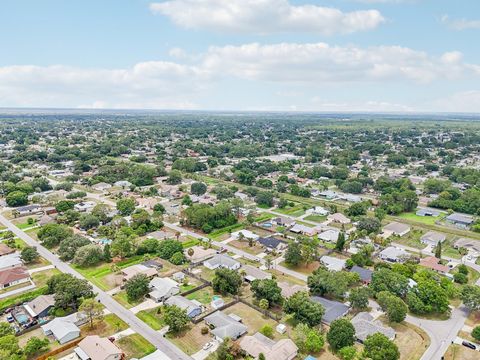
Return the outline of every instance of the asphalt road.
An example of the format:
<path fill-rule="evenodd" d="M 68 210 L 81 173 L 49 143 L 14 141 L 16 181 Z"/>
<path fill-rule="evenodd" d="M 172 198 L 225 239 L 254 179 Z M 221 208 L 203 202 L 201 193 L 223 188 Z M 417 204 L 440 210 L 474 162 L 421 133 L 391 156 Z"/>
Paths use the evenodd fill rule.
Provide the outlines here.
<path fill-rule="evenodd" d="M 98 294 L 97 299 L 111 312 L 115 314 L 129 325 L 132 330 L 141 335 L 171 359 L 174 360 L 192 360 L 192 358 L 184 353 L 160 334 L 138 318 L 130 311 L 126 309 L 104 291 L 92 284 L 94 291 Z M 17 236 L 30 246 L 36 247 L 40 255 L 49 261 L 59 270 L 63 273 L 71 274 L 80 279 L 85 279 L 83 276 L 44 247 L 26 233 L 19 229 L 4 216 L 0 215 L 0 222 L 2 223 Z"/>

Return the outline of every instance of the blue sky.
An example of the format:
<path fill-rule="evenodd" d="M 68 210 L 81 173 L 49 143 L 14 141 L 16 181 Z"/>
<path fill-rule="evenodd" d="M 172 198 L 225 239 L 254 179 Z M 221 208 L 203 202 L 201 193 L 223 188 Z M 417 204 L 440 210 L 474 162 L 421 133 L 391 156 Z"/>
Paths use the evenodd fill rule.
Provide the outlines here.
<path fill-rule="evenodd" d="M 328 111 L 407 111 L 480 112 L 480 48 L 477 44 L 480 33 L 480 2 L 471 0 L 206 0 L 38 1 L 4 0 L 0 6 L 0 107 L 50 107 L 267 110 Z"/>

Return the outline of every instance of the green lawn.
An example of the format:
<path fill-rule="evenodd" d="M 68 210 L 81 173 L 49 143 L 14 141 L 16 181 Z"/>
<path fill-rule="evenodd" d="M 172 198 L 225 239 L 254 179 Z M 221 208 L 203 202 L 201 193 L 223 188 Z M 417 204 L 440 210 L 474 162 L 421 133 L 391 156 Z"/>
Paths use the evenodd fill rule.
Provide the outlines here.
<path fill-rule="evenodd" d="M 32 277 L 33 282 L 35 283 L 37 287 L 41 287 L 45 286 L 49 278 L 55 275 L 60 274 L 60 271 L 57 269 L 50 269 L 45 271 L 37 272 L 33 273 L 31 277 Z"/>
<path fill-rule="evenodd" d="M 145 299 L 142 298 L 136 301 L 134 301 L 130 302 L 128 299 L 127 294 L 125 290 L 122 290 L 113 296 L 113 298 L 126 308 L 129 309 L 142 303 Z"/>
<path fill-rule="evenodd" d="M 30 224 L 28 222 L 24 222 L 26 223 L 16 224 L 16 228 L 17 227 L 22 230 L 32 227 L 35 227 L 36 225 L 36 223 Z"/>
<path fill-rule="evenodd" d="M 304 220 L 306 220 L 316 222 L 320 222 L 318 223 L 324 222 L 327 218 L 327 216 L 315 215 L 310 215 L 304 218 Z"/>
<path fill-rule="evenodd" d="M 0 300 L 0 311 L 1 311 L 10 307 L 16 304 L 19 304 L 30 301 L 40 295 L 46 294 L 47 292 L 47 288 L 46 286 L 44 287 L 38 288 L 32 291 L 21 294 L 16 296 L 10 297 L 3 299 Z"/>
<path fill-rule="evenodd" d="M 143 337 L 138 334 L 133 334 L 122 338 L 117 341 L 117 345 L 122 349 L 125 354 L 125 358 L 128 359 L 136 358 L 139 359 L 155 351 L 156 350 L 155 346 L 154 346 Z"/>
<path fill-rule="evenodd" d="M 102 263 L 96 266 L 85 268 L 75 265 L 72 266 L 86 278 L 96 285 L 101 289 L 106 291 L 111 289 L 112 287 L 102 280 L 104 277 L 112 273 L 111 268 L 113 263 Z M 138 255 L 122 261 L 115 264 L 121 269 L 122 269 L 132 265 L 137 264 L 143 261 L 144 257 L 142 255 Z"/>
<path fill-rule="evenodd" d="M 158 330 L 162 329 L 165 325 L 164 321 L 161 315 L 156 313 L 158 312 L 157 311 L 160 307 L 151 309 L 147 310 L 144 310 L 137 313 L 136 316 L 143 321 L 153 329 Z"/>
<path fill-rule="evenodd" d="M 397 216 L 404 219 L 405 219 L 422 223 L 428 225 L 434 225 L 436 220 L 440 220 L 440 217 L 424 216 L 419 216 L 414 213 L 403 213 Z"/>
<path fill-rule="evenodd" d="M 193 284 L 183 285 L 183 283 L 180 287 L 180 292 L 183 293 L 190 290 L 194 289 L 197 285 Z"/>
<path fill-rule="evenodd" d="M 182 241 L 182 245 L 184 249 L 192 247 L 200 243 L 200 240 L 196 238 L 192 237 L 189 236 L 187 241 L 183 242 Z"/>
<path fill-rule="evenodd" d="M 192 300 L 196 300 L 203 304 L 209 304 L 212 300 L 213 293 L 212 289 L 208 288 L 205 288 L 190 294 L 186 296 L 187 299 Z"/>
<path fill-rule="evenodd" d="M 215 230 L 208 234 L 208 238 L 215 240 L 225 234 L 226 234 L 243 229 L 244 225 L 245 224 L 239 223 L 232 225 L 224 228 Z"/>

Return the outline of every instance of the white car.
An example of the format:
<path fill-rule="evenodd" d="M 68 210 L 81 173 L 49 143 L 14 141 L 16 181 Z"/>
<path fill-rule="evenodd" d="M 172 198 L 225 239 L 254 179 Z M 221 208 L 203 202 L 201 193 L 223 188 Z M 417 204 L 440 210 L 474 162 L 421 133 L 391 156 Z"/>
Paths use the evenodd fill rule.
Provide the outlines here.
<path fill-rule="evenodd" d="M 204 350 L 208 350 L 209 349 L 213 346 L 213 342 L 207 342 L 203 347 L 202 349 Z"/>

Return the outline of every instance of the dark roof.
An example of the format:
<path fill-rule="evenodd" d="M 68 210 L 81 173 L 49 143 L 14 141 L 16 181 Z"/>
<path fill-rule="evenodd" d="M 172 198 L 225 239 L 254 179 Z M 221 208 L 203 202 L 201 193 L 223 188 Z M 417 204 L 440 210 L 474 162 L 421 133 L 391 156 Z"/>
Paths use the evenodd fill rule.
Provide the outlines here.
<path fill-rule="evenodd" d="M 373 271 L 354 265 L 351 269 L 350 271 L 359 274 L 360 277 L 362 281 L 366 281 L 370 282 L 372 277 Z"/>
<path fill-rule="evenodd" d="M 262 237 L 257 240 L 261 245 L 271 248 L 276 248 L 283 242 L 273 237 L 264 238 Z"/>
<path fill-rule="evenodd" d="M 152 259 L 142 262 L 142 266 L 143 265 L 147 267 L 154 268 L 163 268 L 163 266 L 161 262 L 157 260 L 153 259 Z"/>
<path fill-rule="evenodd" d="M 326 298 L 316 296 L 312 296 L 311 299 L 314 301 L 323 305 L 325 309 L 325 312 L 322 318 L 322 321 L 327 324 L 329 324 L 333 321 L 344 316 L 348 312 L 349 308 L 348 306 L 340 302 L 326 299 Z"/>

